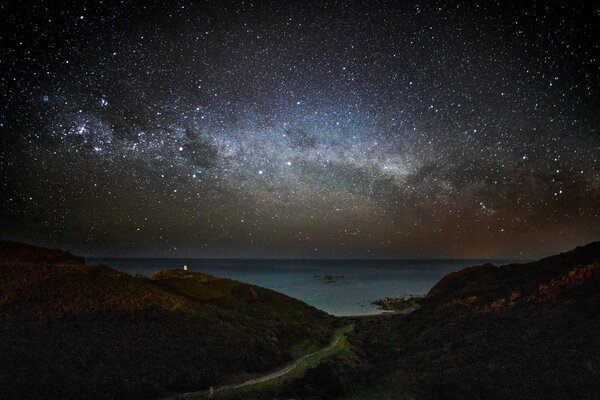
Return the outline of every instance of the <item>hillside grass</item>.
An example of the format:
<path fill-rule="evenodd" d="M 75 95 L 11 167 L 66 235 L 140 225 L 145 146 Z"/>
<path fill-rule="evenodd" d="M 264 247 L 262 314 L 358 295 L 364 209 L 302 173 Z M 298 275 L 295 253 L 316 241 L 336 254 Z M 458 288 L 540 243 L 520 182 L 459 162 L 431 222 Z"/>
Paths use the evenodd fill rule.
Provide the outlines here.
<path fill-rule="evenodd" d="M 345 358 L 353 358 L 355 355 L 347 338 L 346 334 L 353 330 L 354 325 L 347 325 L 336 330 L 329 346 L 301 357 L 290 371 L 283 375 L 272 379 L 255 383 L 248 385 L 233 387 L 227 387 L 216 390 L 217 398 L 222 399 L 239 399 L 248 396 L 260 394 L 277 393 L 278 389 L 287 381 L 299 378 L 303 376 L 307 370 L 315 367 L 325 359 L 335 356 Z M 199 399 L 205 399 L 208 398 L 205 394 L 196 398 Z"/>
<path fill-rule="evenodd" d="M 524 398 L 537 400 L 560 399 L 597 399 L 600 392 L 600 265 L 600 241 L 566 253 L 525 264 L 515 264 L 499 267 L 488 265 L 467 268 L 447 275 L 432 289 L 424 300 L 422 308 L 408 315 L 385 318 L 365 318 L 358 320 L 351 341 L 364 357 L 364 367 L 353 376 L 364 379 L 363 387 L 352 390 L 344 398 L 353 400 L 380 399 L 492 399 L 503 400 Z"/>
<path fill-rule="evenodd" d="M 141 398 L 158 398 L 173 393 L 222 385 L 247 374 L 263 374 L 293 360 L 301 349 L 319 348 L 327 344 L 334 331 L 334 318 L 299 301 L 270 290 L 228 279 L 178 270 L 162 271 L 151 278 L 134 277 L 105 266 L 10 263 L 0 263 L 0 365 L 12 365 L 0 372 L 0 398 L 58 399 Z"/>

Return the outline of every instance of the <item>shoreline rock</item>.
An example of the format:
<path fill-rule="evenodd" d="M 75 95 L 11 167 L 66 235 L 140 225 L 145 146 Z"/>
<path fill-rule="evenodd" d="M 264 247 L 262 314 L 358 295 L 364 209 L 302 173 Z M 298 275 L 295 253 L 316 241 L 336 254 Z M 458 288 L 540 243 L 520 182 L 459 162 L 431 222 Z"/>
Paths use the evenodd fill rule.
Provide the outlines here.
<path fill-rule="evenodd" d="M 420 303 L 424 296 L 420 295 L 406 295 L 401 297 L 385 297 L 385 298 L 372 301 L 371 304 L 375 305 L 379 309 L 386 311 L 404 311 L 411 308 L 415 309 L 420 307 Z"/>
<path fill-rule="evenodd" d="M 314 279 L 315 278 L 321 279 L 324 283 L 328 284 L 337 282 L 343 279 L 345 279 L 348 277 L 345 275 L 326 274 L 324 275 L 313 275 Z"/>

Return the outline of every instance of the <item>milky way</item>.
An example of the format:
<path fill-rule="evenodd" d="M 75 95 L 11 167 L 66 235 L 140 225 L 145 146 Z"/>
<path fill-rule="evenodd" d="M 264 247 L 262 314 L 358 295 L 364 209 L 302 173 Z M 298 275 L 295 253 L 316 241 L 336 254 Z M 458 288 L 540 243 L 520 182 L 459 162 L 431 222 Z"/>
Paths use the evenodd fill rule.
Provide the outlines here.
<path fill-rule="evenodd" d="M 319 6 L 260 2 L 73 2 L 56 7 L 40 2 L 2 6 L 1 57 L 0 237 L 61 247 L 89 255 L 236 257 L 526 257 L 550 253 L 600 238 L 600 108 L 599 7 L 541 3 L 529 6 L 475 5 L 470 2 L 381 2 L 371 5 L 328 3 Z"/>

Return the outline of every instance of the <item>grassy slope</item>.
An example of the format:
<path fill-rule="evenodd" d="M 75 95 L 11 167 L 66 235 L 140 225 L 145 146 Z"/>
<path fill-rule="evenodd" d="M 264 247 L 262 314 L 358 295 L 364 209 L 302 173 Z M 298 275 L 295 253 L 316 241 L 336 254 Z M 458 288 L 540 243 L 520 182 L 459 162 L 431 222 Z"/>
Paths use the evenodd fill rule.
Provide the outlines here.
<path fill-rule="evenodd" d="M 433 288 L 423 302 L 423 308 L 407 316 L 360 320 L 351 343 L 361 349 L 370 367 L 360 372 L 369 382 L 368 388 L 359 391 L 350 397 L 354 399 L 564 399 L 568 398 L 595 399 L 600 391 L 600 243 L 595 243 L 567 253 L 528 264 L 502 267 L 484 266 L 471 268 L 449 275 Z"/>
<path fill-rule="evenodd" d="M 218 390 L 218 397 L 221 399 L 240 399 L 259 396 L 264 397 L 276 396 L 281 390 L 285 382 L 294 379 L 301 378 L 307 371 L 316 367 L 325 359 L 333 357 L 354 357 L 351 347 L 345 335 L 353 329 L 353 325 L 349 325 L 342 328 L 337 329 L 330 345 L 317 351 L 311 353 L 301 358 L 287 374 L 265 381 L 239 387 L 230 387 Z"/>
<path fill-rule="evenodd" d="M 66 265 L 0 265 L 0 364 L 14 367 L 0 369 L 0 398 L 111 398 L 111 394 L 120 393 L 122 398 L 152 396 L 174 390 L 186 391 L 238 382 L 275 370 L 294 358 L 325 346 L 332 335 L 332 319 L 306 305 L 271 291 L 205 275 L 173 271 L 161 272 L 151 279 L 135 278 L 106 267 L 87 267 L 70 263 Z M 218 393 L 219 398 L 270 398 L 324 399 L 348 397 L 355 399 L 562 399 L 566 398 L 595 399 L 600 387 L 600 242 L 570 252 L 524 265 L 474 267 L 445 276 L 422 301 L 422 308 L 409 315 L 357 319 L 355 330 L 335 346 L 306 360 L 289 376 L 240 390 Z"/>
<path fill-rule="evenodd" d="M 136 278 L 107 267 L 78 265 L 53 258 L 58 264 L 19 264 L 14 261 L 0 266 L 0 365 L 7 366 L 0 369 L 0 398 L 131 398 L 163 396 L 167 393 L 217 386 L 272 370 L 292 359 L 292 350 L 301 346 L 315 347 L 327 345 L 333 331 L 331 317 L 296 300 L 269 290 L 207 275 L 180 271 L 164 271 L 151 278 Z"/>
<path fill-rule="evenodd" d="M 0 260 L 4 263 L 54 263 L 84 265 L 85 261 L 83 257 L 76 256 L 66 251 L 55 249 L 51 249 L 43 248 L 27 244 L 9 241 L 0 241 Z"/>

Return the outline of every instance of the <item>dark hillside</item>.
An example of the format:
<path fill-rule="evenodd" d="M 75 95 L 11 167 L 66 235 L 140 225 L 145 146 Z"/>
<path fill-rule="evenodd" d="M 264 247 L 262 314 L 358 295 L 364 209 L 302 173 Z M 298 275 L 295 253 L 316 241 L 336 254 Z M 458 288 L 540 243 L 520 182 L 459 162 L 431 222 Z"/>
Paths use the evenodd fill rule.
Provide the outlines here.
<path fill-rule="evenodd" d="M 8 241 L 0 241 L 0 263 L 13 263 L 56 264 L 76 264 L 81 265 L 85 264 L 84 258 L 73 255 L 67 251 L 55 249 L 50 249 L 34 246 L 27 244 Z"/>
<path fill-rule="evenodd" d="M 328 342 L 332 333 L 332 317 L 303 303 L 267 289 L 202 274 L 180 271 L 162 271 L 150 279 L 134 277 L 105 266 L 63 264 L 7 262 L 0 264 L 0 378 L 0 399 L 94 399 L 159 397 L 173 391 L 196 390 L 273 369 L 289 361 L 295 345 L 322 345 Z M 35 254 L 43 254 L 43 249 L 36 249 Z"/>
<path fill-rule="evenodd" d="M 511 296 L 533 295 L 539 289 L 539 285 L 556 278 L 581 266 L 592 264 L 599 261 L 600 249 L 600 242 L 595 242 L 584 246 L 578 247 L 572 251 L 545 258 L 534 262 L 523 264 L 512 264 L 500 267 L 489 264 L 467 268 L 447 275 L 431 289 L 424 301 L 431 305 L 439 305 L 454 300 L 468 298 L 472 301 L 487 302 Z"/>
<path fill-rule="evenodd" d="M 568 252 L 527 264 L 498 267 L 487 265 L 468 268 L 445 277 L 431 290 L 422 303 L 421 309 L 408 315 L 359 321 L 353 343 L 362 350 L 364 360 L 372 366 L 363 372 L 371 383 L 363 396 L 375 399 L 598 399 L 600 391 L 600 243 L 593 243 Z"/>

